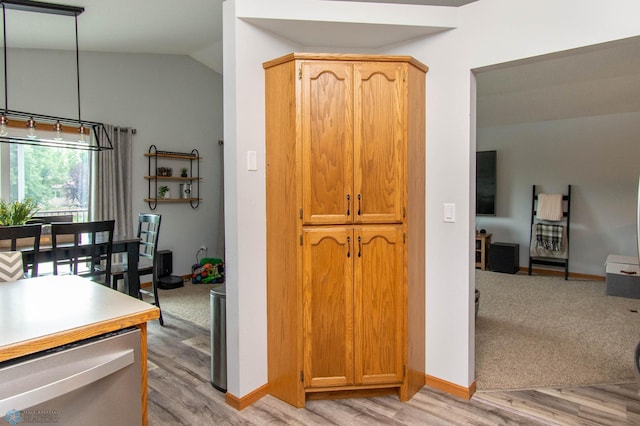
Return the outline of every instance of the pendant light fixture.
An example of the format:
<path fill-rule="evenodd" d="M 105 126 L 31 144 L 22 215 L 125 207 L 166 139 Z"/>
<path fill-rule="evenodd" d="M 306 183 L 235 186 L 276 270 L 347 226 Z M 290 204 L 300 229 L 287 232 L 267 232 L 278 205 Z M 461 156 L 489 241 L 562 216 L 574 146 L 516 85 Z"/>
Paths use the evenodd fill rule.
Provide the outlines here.
<path fill-rule="evenodd" d="M 4 109 L 0 110 L 0 142 L 44 146 L 61 147 L 94 151 L 100 151 L 113 149 L 110 139 L 103 123 L 83 120 L 81 115 L 78 28 L 77 16 L 84 12 L 84 8 L 80 7 L 26 0 L 1 0 L 3 24 L 4 80 L 5 98 Z M 69 16 L 73 16 L 75 23 L 75 42 L 78 118 L 72 119 L 18 111 L 10 110 L 8 104 L 8 95 L 6 9 Z"/>

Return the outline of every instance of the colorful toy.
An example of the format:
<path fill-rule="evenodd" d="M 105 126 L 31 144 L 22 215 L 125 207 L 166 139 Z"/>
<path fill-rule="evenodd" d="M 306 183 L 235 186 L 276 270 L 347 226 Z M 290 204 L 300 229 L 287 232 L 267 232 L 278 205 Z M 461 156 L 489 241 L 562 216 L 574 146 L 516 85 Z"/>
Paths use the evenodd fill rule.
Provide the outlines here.
<path fill-rule="evenodd" d="M 213 258 L 202 258 L 199 263 L 192 265 L 192 274 L 191 276 L 193 284 L 218 283 L 224 282 L 224 264 L 221 259 Z"/>

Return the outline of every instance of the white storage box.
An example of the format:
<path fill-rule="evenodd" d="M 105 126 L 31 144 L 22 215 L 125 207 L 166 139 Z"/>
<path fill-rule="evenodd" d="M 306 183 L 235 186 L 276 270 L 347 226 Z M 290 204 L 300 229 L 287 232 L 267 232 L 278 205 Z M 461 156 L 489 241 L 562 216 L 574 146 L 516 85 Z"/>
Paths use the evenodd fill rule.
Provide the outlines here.
<path fill-rule="evenodd" d="M 606 295 L 640 299 L 640 270 L 638 258 L 628 256 L 612 255 L 608 255 L 606 262 Z"/>

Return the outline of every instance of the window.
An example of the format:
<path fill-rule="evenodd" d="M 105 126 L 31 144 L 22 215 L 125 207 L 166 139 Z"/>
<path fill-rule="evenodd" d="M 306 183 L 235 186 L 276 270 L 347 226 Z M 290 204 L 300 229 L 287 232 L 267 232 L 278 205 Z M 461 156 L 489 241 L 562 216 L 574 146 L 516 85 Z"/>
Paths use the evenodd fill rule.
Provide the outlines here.
<path fill-rule="evenodd" d="M 4 201 L 22 200 L 26 198 L 33 198 L 40 207 L 39 216 L 69 214 L 73 214 L 75 221 L 85 221 L 89 218 L 91 162 L 91 152 L 87 151 L 64 148 L 17 144 L 0 144 L 0 162 L 1 196 Z"/>

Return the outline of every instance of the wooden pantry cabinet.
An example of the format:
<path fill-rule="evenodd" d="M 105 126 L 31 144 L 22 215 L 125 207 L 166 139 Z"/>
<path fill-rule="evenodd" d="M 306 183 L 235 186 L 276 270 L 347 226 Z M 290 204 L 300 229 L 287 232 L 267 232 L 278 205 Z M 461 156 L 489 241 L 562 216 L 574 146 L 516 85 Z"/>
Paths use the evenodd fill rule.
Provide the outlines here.
<path fill-rule="evenodd" d="M 295 406 L 302 407 L 307 399 L 357 396 L 396 393 L 401 400 L 407 400 L 425 384 L 425 346 L 425 78 L 427 67 L 409 56 L 333 55 L 295 53 L 264 63 L 266 81 L 267 296 L 269 393 Z"/>

